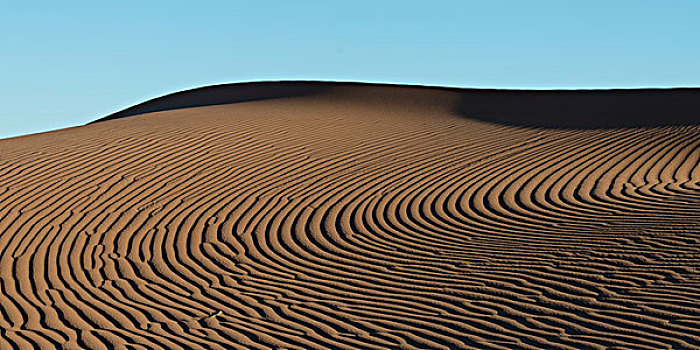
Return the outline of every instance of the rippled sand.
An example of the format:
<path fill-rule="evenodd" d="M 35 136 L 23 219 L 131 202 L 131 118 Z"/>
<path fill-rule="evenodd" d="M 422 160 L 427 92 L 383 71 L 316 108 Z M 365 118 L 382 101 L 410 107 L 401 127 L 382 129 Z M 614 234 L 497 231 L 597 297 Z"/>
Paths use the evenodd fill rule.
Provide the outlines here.
<path fill-rule="evenodd" d="M 167 96 L 86 126 L 0 141 L 0 349 L 554 349 L 700 349 L 700 101 L 700 92 L 690 90 L 615 92 L 528 93 L 320 83 L 219 86 Z"/>

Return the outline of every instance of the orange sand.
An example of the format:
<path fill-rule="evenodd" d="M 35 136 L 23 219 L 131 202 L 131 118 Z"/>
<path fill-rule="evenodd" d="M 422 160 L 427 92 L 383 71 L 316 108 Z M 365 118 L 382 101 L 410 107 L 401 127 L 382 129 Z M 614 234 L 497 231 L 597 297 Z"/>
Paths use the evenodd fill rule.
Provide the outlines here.
<path fill-rule="evenodd" d="M 82 127 L 0 141 L 0 349 L 563 349 L 699 349 L 700 337 L 700 92 L 691 89 L 581 92 L 516 92 L 319 83 L 265 83 L 213 87 L 166 96 Z"/>

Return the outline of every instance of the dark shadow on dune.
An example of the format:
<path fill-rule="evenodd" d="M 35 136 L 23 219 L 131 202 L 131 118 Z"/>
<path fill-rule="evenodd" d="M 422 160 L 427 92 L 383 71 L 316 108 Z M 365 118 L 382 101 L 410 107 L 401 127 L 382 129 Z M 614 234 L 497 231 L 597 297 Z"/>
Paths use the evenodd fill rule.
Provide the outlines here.
<path fill-rule="evenodd" d="M 455 111 L 460 115 L 484 121 L 516 126 L 555 128 L 581 128 L 585 129 L 606 128 L 663 126 L 700 124 L 700 89 L 689 88 L 669 89 L 590 90 L 519 91 L 515 90 L 465 90 Z"/>
<path fill-rule="evenodd" d="M 700 125 L 700 88 L 650 89 L 576 90 L 552 90 L 546 91 L 522 90 L 470 89 L 406 85 L 340 82 L 300 81 L 276 81 L 227 84 L 210 86 L 178 92 L 150 100 L 94 121 L 92 123 L 147 113 L 185 108 L 284 98 L 319 95 L 338 87 L 345 87 L 375 94 L 385 103 L 412 105 L 401 92 L 408 90 L 424 91 L 426 99 L 438 99 L 441 93 L 459 93 L 459 101 L 453 110 L 456 114 L 474 119 L 501 124 L 530 127 L 587 129 L 684 125 Z M 339 99 L 350 98 L 351 94 L 344 96 L 335 96 Z M 372 87 L 381 89 L 367 89 Z"/>
<path fill-rule="evenodd" d="M 329 83 L 317 82 L 298 82 L 289 81 L 285 82 L 258 82 L 216 85 L 177 92 L 153 99 L 128 108 L 91 122 L 93 123 L 121 118 L 146 113 L 212 105 L 219 105 L 255 101 L 273 99 L 307 96 L 323 93 L 332 87 Z"/>

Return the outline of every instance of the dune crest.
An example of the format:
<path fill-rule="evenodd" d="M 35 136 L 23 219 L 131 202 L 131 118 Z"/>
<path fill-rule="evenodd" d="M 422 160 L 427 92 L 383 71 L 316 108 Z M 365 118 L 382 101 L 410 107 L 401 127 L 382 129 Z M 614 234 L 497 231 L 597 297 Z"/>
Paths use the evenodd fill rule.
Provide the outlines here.
<path fill-rule="evenodd" d="M 279 81 L 275 82 L 255 82 L 217 85 L 182 91 L 156 98 L 99 119 L 95 122 L 122 118 L 135 115 L 161 111 L 207 106 L 240 103 L 264 100 L 314 96 L 320 100 L 334 95 L 338 99 L 355 99 L 354 103 L 380 100 L 382 104 L 414 104 L 416 100 L 427 100 L 449 106 L 455 114 L 479 120 L 517 126 L 577 129 L 700 125 L 700 88 L 580 90 L 524 90 L 468 89 L 422 86 L 340 82 L 298 81 Z M 357 95 L 361 96 L 363 101 L 357 101 Z"/>
<path fill-rule="evenodd" d="M 594 92 L 513 92 L 327 83 L 261 83 L 252 90 L 230 86 L 205 88 L 156 99 L 82 127 L 0 141 L 0 349 L 175 349 L 698 349 L 700 342 L 700 129 L 695 89 Z"/>

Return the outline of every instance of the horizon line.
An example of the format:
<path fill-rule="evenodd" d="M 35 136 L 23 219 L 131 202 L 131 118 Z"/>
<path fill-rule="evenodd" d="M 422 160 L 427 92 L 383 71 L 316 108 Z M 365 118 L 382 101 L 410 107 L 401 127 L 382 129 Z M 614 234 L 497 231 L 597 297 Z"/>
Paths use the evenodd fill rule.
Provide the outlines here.
<path fill-rule="evenodd" d="M 370 80 L 356 79 L 352 80 L 326 79 L 290 78 L 292 79 L 265 79 L 224 81 L 194 85 L 147 97 L 140 102 L 122 107 L 117 107 L 114 112 L 99 116 L 84 124 L 42 130 L 25 134 L 9 135 L 0 138 L 0 140 L 5 140 L 18 138 L 78 127 L 93 123 L 101 119 L 121 112 L 127 109 L 161 98 L 171 95 L 206 88 L 219 86 L 273 83 L 313 83 L 346 84 L 407 87 L 452 90 L 471 90 L 512 91 L 525 92 L 529 91 L 554 92 L 597 92 L 614 91 L 685 90 L 699 90 L 700 86 L 686 86 L 668 85 L 650 86 L 646 85 L 634 86 L 597 87 L 593 86 L 566 86 L 540 87 L 518 86 L 514 87 L 498 85 L 490 85 L 470 86 L 451 84 L 427 84 L 385 80 Z"/>

